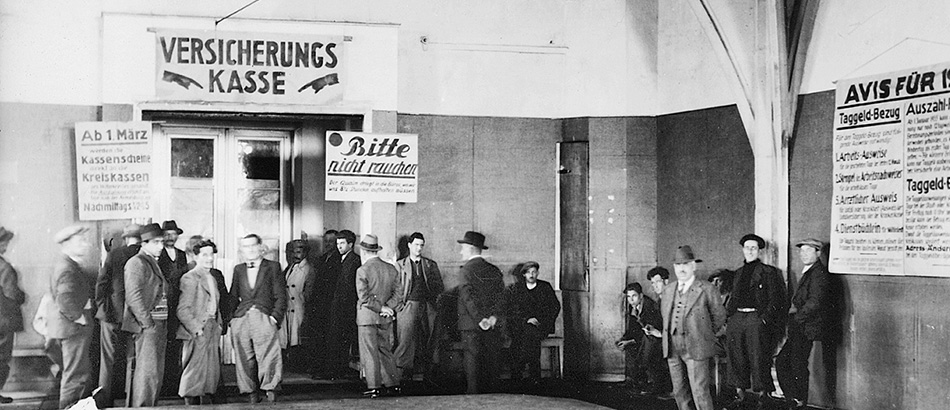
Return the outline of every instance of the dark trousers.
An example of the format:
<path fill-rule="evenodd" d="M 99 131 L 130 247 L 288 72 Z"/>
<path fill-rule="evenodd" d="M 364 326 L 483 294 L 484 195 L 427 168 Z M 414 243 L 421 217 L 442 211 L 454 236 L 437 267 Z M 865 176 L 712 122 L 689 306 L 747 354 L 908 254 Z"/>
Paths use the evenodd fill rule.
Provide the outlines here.
<path fill-rule="evenodd" d="M 102 389 L 99 394 L 100 400 L 97 404 L 101 407 L 112 407 L 119 391 L 124 391 L 127 361 L 127 348 L 130 338 L 130 334 L 121 330 L 121 324 L 100 321 L 100 360 L 99 385 Z"/>
<path fill-rule="evenodd" d="M 774 390 L 773 382 L 771 374 L 771 339 L 769 330 L 762 321 L 758 312 L 736 312 L 729 320 L 727 330 L 727 353 L 732 381 L 737 388 L 746 389 L 752 386 L 753 390 L 766 393 Z"/>
<path fill-rule="evenodd" d="M 325 362 L 331 373 L 339 373 L 348 371 L 352 352 L 358 351 L 358 341 L 356 320 L 354 315 L 332 318 L 331 333 L 328 337 L 328 347 L 325 358 Z"/>
<path fill-rule="evenodd" d="M 511 376 L 513 380 L 521 379 L 523 370 L 527 365 L 528 373 L 528 377 L 533 380 L 540 380 L 541 372 L 540 365 L 541 343 L 542 339 L 546 336 L 538 327 L 530 324 L 523 324 L 519 330 L 513 333 L 512 341 L 510 351 L 513 361 L 511 368 Z"/>
<path fill-rule="evenodd" d="M 464 330 L 460 331 L 463 348 L 463 356 L 467 385 L 466 394 L 475 394 L 495 391 L 498 375 L 498 359 L 501 348 L 502 338 L 499 330 L 495 329 L 484 331 L 480 330 Z"/>
<path fill-rule="evenodd" d="M 163 397 L 178 397 L 178 389 L 182 372 L 182 358 L 183 340 L 172 338 L 168 338 L 166 342 L 165 364 L 165 368 L 160 396 Z M 173 330 L 169 328 L 168 333 L 174 338 L 178 328 Z"/>
<path fill-rule="evenodd" d="M 10 371 L 10 367 L 9 364 L 12 358 L 12 354 L 15 331 L 5 331 L 0 333 L 0 388 L 2 388 L 5 383 Z"/>
<path fill-rule="evenodd" d="M 792 398 L 807 402 L 809 390 L 809 359 L 814 342 L 805 336 L 801 325 L 792 318 L 789 322 L 787 340 L 776 360 L 776 370 L 779 383 L 787 398 Z"/>
<path fill-rule="evenodd" d="M 626 375 L 628 380 L 642 385 L 657 393 L 671 392 L 671 383 L 668 365 L 662 356 L 661 339 L 650 336 L 643 336 L 639 343 L 628 345 L 624 351 L 627 362 Z"/>
<path fill-rule="evenodd" d="M 58 340 L 62 350 L 63 366 L 60 390 L 60 397 L 59 404 L 62 409 L 69 407 L 90 394 L 95 387 L 92 375 L 92 366 L 90 358 L 90 348 L 94 330 L 92 325 L 79 326 L 78 331 L 70 337 Z"/>

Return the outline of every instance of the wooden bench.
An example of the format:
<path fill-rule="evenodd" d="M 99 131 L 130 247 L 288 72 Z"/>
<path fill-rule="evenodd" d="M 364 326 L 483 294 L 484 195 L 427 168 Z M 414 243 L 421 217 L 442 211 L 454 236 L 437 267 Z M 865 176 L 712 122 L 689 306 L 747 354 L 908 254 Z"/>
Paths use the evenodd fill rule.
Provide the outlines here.
<path fill-rule="evenodd" d="M 547 352 L 549 360 L 548 361 L 549 369 L 553 378 L 561 378 L 563 374 L 564 352 L 563 346 L 564 338 L 557 336 L 549 336 L 541 341 L 542 357 L 544 352 Z M 463 350 L 462 342 L 457 341 L 452 343 L 445 349 L 447 353 L 451 352 L 461 355 Z M 506 363 L 502 363 L 502 368 L 507 368 Z M 508 350 L 507 346 L 504 350 Z M 544 370 L 542 365 L 542 371 Z"/>

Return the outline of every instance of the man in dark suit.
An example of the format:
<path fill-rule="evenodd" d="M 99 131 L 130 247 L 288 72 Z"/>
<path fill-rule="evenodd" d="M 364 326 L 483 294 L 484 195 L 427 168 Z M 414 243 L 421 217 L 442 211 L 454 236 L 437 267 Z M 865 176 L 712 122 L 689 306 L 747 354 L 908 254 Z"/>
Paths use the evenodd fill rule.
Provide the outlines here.
<path fill-rule="evenodd" d="M 673 385 L 673 395 L 680 410 L 696 409 L 701 410 L 713 410 L 713 402 L 710 392 L 710 360 L 715 354 L 716 332 L 725 324 L 726 314 L 718 291 L 707 282 L 695 278 L 696 264 L 702 260 L 696 258 L 690 246 L 682 246 L 677 249 L 674 260 L 674 270 L 678 281 L 664 288 L 661 300 L 661 311 L 663 319 L 662 344 L 663 355 L 667 358 Z"/>
<path fill-rule="evenodd" d="M 637 282 L 627 284 L 624 291 L 627 304 L 626 308 L 626 331 L 616 346 L 624 351 L 627 361 L 627 376 L 629 381 L 646 393 L 657 393 L 661 388 L 661 372 L 660 365 L 665 366 L 660 347 L 663 325 L 662 318 L 658 304 L 643 294 L 642 286 Z"/>
<path fill-rule="evenodd" d="M 541 374 L 540 364 L 541 342 L 548 334 L 554 333 L 556 320 L 561 308 L 560 304 L 550 283 L 538 279 L 539 263 L 532 261 L 524 263 L 519 271 L 518 280 L 507 289 L 507 321 L 511 342 L 510 352 L 513 357 L 511 372 L 512 380 L 519 381 L 522 377 L 524 369 L 527 365 L 530 386 L 538 386 Z"/>
<path fill-rule="evenodd" d="M 262 258 L 262 240 L 257 234 L 249 234 L 240 241 L 242 255 L 246 262 L 235 266 L 233 272 L 230 299 L 234 309 L 231 322 L 232 339 L 236 355 L 235 366 L 239 390 L 243 394 L 247 394 L 249 403 L 257 403 L 261 400 L 260 392 L 263 391 L 268 402 L 276 402 L 275 390 L 281 381 L 283 366 L 278 334 L 279 324 L 283 321 L 287 306 L 286 282 L 278 263 Z"/>
<path fill-rule="evenodd" d="M 129 362 L 127 402 L 128 407 L 145 407 L 156 406 L 165 370 L 165 358 L 167 342 L 167 321 L 169 314 L 167 297 L 168 283 L 158 265 L 157 261 L 162 251 L 164 239 L 159 224 L 153 223 L 142 228 L 140 251 L 125 264 L 124 275 L 125 309 L 123 317 L 122 330 L 133 334 L 135 357 Z"/>
<path fill-rule="evenodd" d="M 22 313 L 20 307 L 25 301 L 25 294 L 20 288 L 16 270 L 2 257 L 14 235 L 14 234 L 0 225 L 0 389 L 4 385 L 10 370 L 9 363 L 12 358 L 13 343 L 15 333 L 24 330 Z M 0 396 L 0 403 L 10 403 L 14 399 L 4 396 Z"/>
<path fill-rule="evenodd" d="M 456 241 L 461 244 L 460 254 L 466 262 L 459 272 L 458 325 L 462 339 L 464 364 L 467 383 L 466 394 L 476 394 L 493 390 L 498 374 L 498 358 L 502 342 L 502 335 L 499 327 L 503 319 L 504 283 L 501 271 L 494 265 L 486 261 L 481 254 L 484 249 L 489 249 L 485 244 L 485 236 L 478 232 L 468 231 L 461 240 Z"/>
<path fill-rule="evenodd" d="M 50 284 L 50 291 L 53 301 L 50 312 L 47 312 L 47 337 L 58 340 L 62 350 L 63 366 L 60 390 L 60 408 L 67 408 L 90 394 L 93 386 L 89 352 L 94 330 L 93 316 L 94 286 L 94 276 L 83 271 L 79 263 L 89 253 L 91 246 L 85 235 L 88 229 L 80 225 L 66 227 L 55 235 L 54 240 L 61 245 L 62 254 L 54 269 Z"/>
<path fill-rule="evenodd" d="M 816 239 L 807 239 L 796 244 L 803 264 L 803 272 L 790 306 L 786 341 L 776 361 L 776 369 L 779 383 L 792 408 L 799 409 L 806 407 L 809 387 L 809 358 L 815 340 L 821 340 L 822 331 L 826 324 L 829 306 L 829 273 L 820 258 L 823 243 Z"/>
<path fill-rule="evenodd" d="M 420 350 L 424 353 L 420 362 L 428 365 L 432 345 L 430 341 L 435 322 L 437 301 L 444 289 L 441 273 L 436 262 L 421 255 L 425 245 L 425 239 L 422 233 L 415 232 L 410 235 L 408 244 L 409 256 L 400 260 L 396 264 L 400 274 L 400 295 L 404 303 L 396 313 L 397 336 L 398 344 L 395 351 L 396 361 L 402 379 L 411 380 L 416 366 L 416 352 Z"/>
<path fill-rule="evenodd" d="M 778 269 L 762 262 L 759 258 L 760 250 L 765 249 L 766 244 L 764 239 L 754 234 L 746 234 L 739 241 L 746 262 L 734 272 L 731 294 L 726 306 L 729 323 L 726 333 L 727 337 L 727 354 L 733 383 L 736 388 L 736 398 L 732 405 L 738 406 L 745 401 L 746 390 L 751 387 L 756 396 L 757 406 L 762 407 L 770 405 L 769 393 L 775 389 L 771 373 L 772 355 L 775 345 L 784 329 L 787 309 L 787 299 L 784 281 Z"/>
<path fill-rule="evenodd" d="M 356 272 L 361 264 L 361 258 L 353 251 L 356 235 L 351 230 L 341 230 L 336 238 L 340 266 L 339 275 L 335 287 L 334 296 L 331 309 L 331 334 L 329 338 L 331 341 L 329 350 L 331 355 L 329 364 L 331 376 L 338 377 L 355 376 L 349 367 L 350 359 L 354 351 L 358 351 L 357 341 L 356 308 L 357 297 L 356 292 Z"/>
<path fill-rule="evenodd" d="M 169 285 L 167 294 L 170 312 L 174 312 L 169 316 L 167 324 L 168 328 L 165 371 L 162 392 L 162 396 L 177 396 L 177 389 L 180 383 L 181 371 L 181 357 L 183 341 L 176 338 L 176 332 L 179 326 L 179 321 L 176 314 L 180 291 L 179 287 L 180 279 L 188 270 L 188 262 L 186 253 L 175 246 L 179 237 L 183 232 L 173 219 L 162 223 L 162 229 L 164 233 L 164 246 L 158 260 L 159 266 Z"/>
<path fill-rule="evenodd" d="M 109 252 L 100 270 L 96 283 L 96 297 L 97 315 L 100 325 L 100 358 L 99 385 L 102 389 L 97 396 L 97 405 L 101 407 L 112 407 L 116 396 L 115 391 L 123 389 L 125 381 L 126 358 L 129 333 L 121 330 L 125 306 L 125 292 L 124 277 L 125 263 L 140 251 L 140 238 L 141 225 L 132 223 L 126 226 L 123 231 L 124 244 L 114 248 Z"/>
<path fill-rule="evenodd" d="M 314 270 L 314 285 L 310 290 L 311 294 L 308 300 L 313 300 L 312 304 L 308 301 L 305 316 L 305 327 L 313 333 L 312 342 L 310 346 L 313 362 L 310 371 L 313 378 L 318 379 L 326 378 L 331 370 L 331 361 L 330 343 L 336 339 L 331 337 L 332 323 L 332 304 L 340 269 L 340 257 L 336 244 L 337 231 L 332 229 L 326 231 L 323 237 L 323 247 L 324 253 L 316 257 L 313 262 Z"/>
<path fill-rule="evenodd" d="M 382 248 L 378 243 L 376 235 L 366 234 L 360 244 L 362 258 L 366 261 L 357 271 L 355 283 L 358 297 L 356 322 L 358 329 L 360 360 L 365 376 L 368 389 L 363 394 L 372 398 L 378 397 L 385 394 L 397 396 L 400 392 L 400 382 L 392 349 L 392 324 L 395 313 L 402 303 L 399 274 L 393 266 L 379 259 L 378 253 Z"/>

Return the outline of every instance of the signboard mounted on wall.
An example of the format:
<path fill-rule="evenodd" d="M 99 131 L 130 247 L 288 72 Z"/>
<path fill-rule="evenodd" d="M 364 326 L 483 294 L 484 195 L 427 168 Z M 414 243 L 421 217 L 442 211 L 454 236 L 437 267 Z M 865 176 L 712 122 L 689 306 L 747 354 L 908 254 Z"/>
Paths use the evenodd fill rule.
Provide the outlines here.
<path fill-rule="evenodd" d="M 407 202 L 405 203 L 417 203 L 418 181 L 418 136 L 414 134 L 376 134 L 340 131 L 326 131 L 326 185 L 325 200 L 333 201 Z"/>
<path fill-rule="evenodd" d="M 152 187 L 152 123 L 139 121 L 137 122 L 80 122 L 75 124 L 76 152 L 76 167 L 79 219 L 85 221 L 152 217 L 150 208 Z"/>
<path fill-rule="evenodd" d="M 343 98 L 343 85 L 346 62 L 342 36 L 329 36 L 159 29 L 155 30 L 156 46 L 156 97 L 163 100 L 272 103 L 326 105 L 341 102 Z"/>
<path fill-rule="evenodd" d="M 946 63 L 837 82 L 832 158 L 834 162 L 830 271 L 838 273 L 950 277 L 950 63 Z"/>

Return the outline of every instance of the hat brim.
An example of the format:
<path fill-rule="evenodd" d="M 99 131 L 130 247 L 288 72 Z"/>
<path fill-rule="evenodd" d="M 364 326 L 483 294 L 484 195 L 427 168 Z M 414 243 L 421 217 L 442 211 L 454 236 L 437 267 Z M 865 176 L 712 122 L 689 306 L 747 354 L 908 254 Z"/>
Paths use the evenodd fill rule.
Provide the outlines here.
<path fill-rule="evenodd" d="M 378 245 L 378 244 L 374 245 L 366 244 L 365 242 L 361 242 L 359 245 L 360 248 L 371 251 L 378 251 L 383 249 L 383 247 Z"/>
<path fill-rule="evenodd" d="M 687 260 L 674 260 L 673 264 L 680 264 L 687 263 L 691 261 L 693 261 L 697 263 L 701 263 L 702 261 L 702 259 L 689 259 Z"/>
<path fill-rule="evenodd" d="M 814 248 L 819 251 L 821 251 L 822 247 L 823 246 L 815 243 L 806 242 L 802 242 L 795 245 L 797 248 L 801 248 L 803 246 L 809 246 Z"/>
<path fill-rule="evenodd" d="M 486 249 L 490 249 L 486 246 L 482 245 L 480 246 L 473 243 L 469 241 L 465 240 L 457 240 L 458 243 L 463 244 L 468 244 L 479 248 L 484 250 Z"/>

